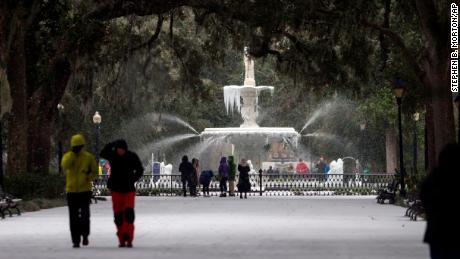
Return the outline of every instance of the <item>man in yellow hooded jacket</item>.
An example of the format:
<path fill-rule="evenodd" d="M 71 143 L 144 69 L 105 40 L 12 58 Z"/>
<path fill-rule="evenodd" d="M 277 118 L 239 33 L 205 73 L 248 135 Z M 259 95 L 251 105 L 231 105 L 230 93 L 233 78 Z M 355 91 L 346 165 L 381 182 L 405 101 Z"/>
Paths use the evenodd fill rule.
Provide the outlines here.
<path fill-rule="evenodd" d="M 88 238 L 90 231 L 90 202 L 92 194 L 92 181 L 98 176 L 98 167 L 94 156 L 90 153 L 84 150 L 85 144 L 85 140 L 83 136 L 78 134 L 71 137 L 71 150 L 64 155 L 62 160 L 61 165 L 66 175 L 66 186 L 67 200 L 69 209 L 70 225 L 70 229 L 73 246 L 75 248 L 80 247 L 80 242 L 82 237 L 82 244 L 86 246 L 89 244 Z"/>

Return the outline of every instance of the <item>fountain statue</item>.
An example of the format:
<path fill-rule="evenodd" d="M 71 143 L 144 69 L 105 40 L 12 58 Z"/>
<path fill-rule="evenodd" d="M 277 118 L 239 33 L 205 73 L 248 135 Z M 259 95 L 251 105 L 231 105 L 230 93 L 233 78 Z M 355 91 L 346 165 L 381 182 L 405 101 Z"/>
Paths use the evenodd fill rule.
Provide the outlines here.
<path fill-rule="evenodd" d="M 214 154 L 220 153 L 222 155 L 227 153 L 221 150 L 231 150 L 231 154 L 236 151 L 239 157 L 252 158 L 255 167 L 260 169 L 261 163 L 265 158 L 260 156 L 268 143 L 279 142 L 285 143 L 293 148 L 297 148 L 297 143 L 300 136 L 298 132 L 293 128 L 283 127 L 260 127 L 257 122 L 258 110 L 258 98 L 261 91 L 266 90 L 270 90 L 273 95 L 274 86 L 256 86 L 254 74 L 254 58 L 250 55 L 247 46 L 244 50 L 244 80 L 243 85 L 232 85 L 224 86 L 224 100 L 227 112 L 230 113 L 236 110 L 242 115 L 243 122 L 239 127 L 217 128 L 206 128 L 200 135 L 202 140 L 212 142 L 215 147 L 216 142 L 222 143 L 222 147 L 229 144 L 233 147 L 213 151 Z"/>
<path fill-rule="evenodd" d="M 273 86 L 256 86 L 254 74 L 254 58 L 249 54 L 247 46 L 244 52 L 244 67 L 245 65 L 244 81 L 242 86 L 234 85 L 224 86 L 224 99 L 227 111 L 233 112 L 235 108 L 239 111 L 243 119 L 243 123 L 240 127 L 248 128 L 255 127 L 259 127 L 256 121 L 258 114 L 258 96 L 262 90 L 270 90 L 273 94 L 274 88 Z"/>

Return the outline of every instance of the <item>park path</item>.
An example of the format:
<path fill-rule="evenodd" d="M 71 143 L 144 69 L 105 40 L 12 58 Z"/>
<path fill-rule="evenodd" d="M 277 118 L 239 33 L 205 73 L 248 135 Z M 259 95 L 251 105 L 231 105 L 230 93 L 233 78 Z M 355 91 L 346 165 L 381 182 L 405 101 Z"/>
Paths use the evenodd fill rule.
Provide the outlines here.
<path fill-rule="evenodd" d="M 77 249 L 71 248 L 70 235 L 68 229 L 68 215 L 66 207 L 57 208 L 28 213 L 0 221 L 0 258 L 11 259 L 17 258 L 38 259 L 71 259 L 75 258 L 108 259 L 121 258 L 125 259 L 162 258 L 182 259 L 193 258 L 261 258 L 265 259 L 276 258 L 280 259 L 303 258 L 377 258 L 392 259 L 428 258 L 428 248 L 422 241 L 425 225 L 424 221 L 412 222 L 404 216 L 404 208 L 392 205 L 378 205 L 373 197 L 251 197 L 246 200 L 231 198 L 136 197 L 136 235 L 133 249 L 117 247 L 110 200 L 100 202 L 91 206 L 91 227 L 90 246 Z"/>

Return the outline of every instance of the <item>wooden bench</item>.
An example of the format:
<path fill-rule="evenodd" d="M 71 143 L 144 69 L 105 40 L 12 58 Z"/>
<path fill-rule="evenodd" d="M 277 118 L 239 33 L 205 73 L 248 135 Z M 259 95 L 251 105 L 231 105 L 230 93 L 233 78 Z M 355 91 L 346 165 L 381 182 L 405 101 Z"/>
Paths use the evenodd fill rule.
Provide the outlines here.
<path fill-rule="evenodd" d="M 406 202 L 406 204 L 408 207 L 405 212 L 405 216 L 409 217 L 412 221 L 417 221 L 417 218 L 425 213 L 423 206 L 418 193 L 410 193 Z"/>
<path fill-rule="evenodd" d="M 5 215 L 7 211 L 9 215 L 11 218 L 14 214 L 21 215 L 21 211 L 18 207 L 18 205 L 22 200 L 5 193 L 0 194 L 0 216 L 4 219 Z M 14 211 L 15 213 L 12 212 Z"/>
<path fill-rule="evenodd" d="M 376 198 L 377 199 L 377 203 L 382 204 L 386 203 L 385 202 L 385 200 L 389 200 L 390 205 L 395 203 L 397 186 L 398 186 L 398 177 L 396 177 L 391 181 L 393 182 L 389 183 L 387 187 L 383 189 L 378 190 L 378 194 Z"/>

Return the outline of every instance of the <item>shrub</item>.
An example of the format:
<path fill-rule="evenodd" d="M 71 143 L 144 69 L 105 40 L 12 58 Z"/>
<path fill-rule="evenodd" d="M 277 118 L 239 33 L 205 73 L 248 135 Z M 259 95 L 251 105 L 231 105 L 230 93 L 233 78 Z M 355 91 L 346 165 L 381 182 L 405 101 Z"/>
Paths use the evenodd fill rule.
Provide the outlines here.
<path fill-rule="evenodd" d="M 5 176 L 5 191 L 15 196 L 23 199 L 28 200 L 39 198 L 53 199 L 64 198 L 65 194 L 65 176 L 56 175 L 48 174 L 50 175 L 34 174 L 13 174 Z"/>

